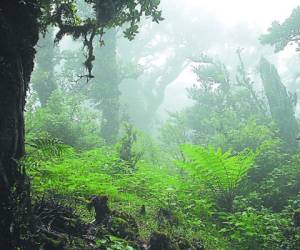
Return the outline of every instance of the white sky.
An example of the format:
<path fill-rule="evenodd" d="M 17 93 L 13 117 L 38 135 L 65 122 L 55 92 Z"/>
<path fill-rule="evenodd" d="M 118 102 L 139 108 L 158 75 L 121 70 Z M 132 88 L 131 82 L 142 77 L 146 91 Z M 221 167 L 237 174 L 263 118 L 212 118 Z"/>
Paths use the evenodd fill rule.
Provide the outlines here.
<path fill-rule="evenodd" d="M 272 21 L 276 20 L 281 21 L 290 15 L 292 10 L 297 6 L 300 5 L 300 0 L 177 0 L 180 5 L 188 11 L 200 9 L 204 9 L 208 12 L 215 16 L 226 25 L 235 25 L 241 22 L 247 22 L 265 28 L 269 27 Z"/>

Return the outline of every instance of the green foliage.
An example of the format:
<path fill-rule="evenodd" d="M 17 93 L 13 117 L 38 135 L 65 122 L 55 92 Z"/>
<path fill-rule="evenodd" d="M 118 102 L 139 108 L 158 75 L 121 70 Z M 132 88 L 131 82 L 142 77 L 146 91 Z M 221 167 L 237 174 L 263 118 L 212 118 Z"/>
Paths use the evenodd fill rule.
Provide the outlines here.
<path fill-rule="evenodd" d="M 40 133 L 42 134 L 37 134 L 33 135 L 29 135 L 27 136 L 26 149 L 28 153 L 28 156 L 33 155 L 37 158 L 35 159 L 47 160 L 51 158 L 53 156 L 60 156 L 65 146 L 58 139 L 54 138 L 52 138 L 49 134 L 45 133 Z"/>
<path fill-rule="evenodd" d="M 163 148 L 169 155 L 177 160 L 182 160 L 185 158 L 184 157 L 180 148 L 180 145 L 190 142 L 190 135 L 189 130 L 186 125 L 186 117 L 181 113 L 173 113 L 175 114 L 170 114 L 171 118 L 160 128 L 160 139 Z"/>
<path fill-rule="evenodd" d="M 284 188 L 290 185 L 286 178 L 275 178 L 275 173 L 265 179 L 274 183 L 266 189 L 263 181 L 257 192 L 243 197 L 237 197 L 240 187 L 246 184 L 245 179 L 257 157 L 266 152 L 275 148 L 271 144 L 263 143 L 256 149 L 256 154 L 250 150 L 246 150 L 233 154 L 229 151 L 216 150 L 211 147 L 206 148 L 198 146 L 188 145 L 181 146 L 184 156 L 187 160 L 179 163 L 183 170 L 169 169 L 144 160 L 138 161 L 135 171 L 128 173 L 118 170 L 122 167 L 118 147 L 104 147 L 79 153 L 66 146 L 57 154 L 55 150 L 47 150 L 47 145 L 55 149 L 55 141 L 51 144 L 51 139 L 42 139 L 34 144 L 43 151 L 47 152 L 46 158 L 38 152 L 34 145 L 28 152 L 31 157 L 29 172 L 32 177 L 34 194 L 42 194 L 46 192 L 52 192 L 71 197 L 80 197 L 84 199 L 92 195 L 109 195 L 113 207 L 125 209 L 136 216 L 143 237 L 148 237 L 149 233 L 158 228 L 159 224 L 156 220 L 158 211 L 162 208 L 166 209 L 176 216 L 177 224 L 166 224 L 165 230 L 172 235 L 186 235 L 191 239 L 195 237 L 200 237 L 208 249 L 251 249 L 251 245 L 258 249 L 281 249 L 293 249 L 297 244 L 297 232 L 292 229 L 291 217 L 286 218 L 286 213 L 290 216 L 297 207 L 291 207 L 288 211 L 281 214 L 273 214 L 269 209 L 255 210 L 252 206 L 252 200 L 266 207 L 266 197 L 273 192 L 278 196 L 272 196 L 271 200 L 275 201 L 296 189 L 299 176 L 295 175 L 297 160 L 294 168 L 283 168 L 280 176 L 288 176 L 293 179 L 291 189 Z M 108 239 L 107 242 L 99 242 L 99 244 L 123 248 L 127 247 L 126 242 Z M 128 128 L 126 142 L 134 143 L 132 129 Z M 142 205 L 146 206 L 146 215 L 138 214 Z M 293 194 L 286 199 L 297 200 L 297 191 Z M 220 209 L 230 213 L 222 214 L 218 213 Z M 38 165 L 31 164 L 41 158 Z M 269 137 L 265 136 L 264 142 L 268 142 Z M 282 205 L 289 204 L 289 200 Z M 230 240 L 229 244 L 224 237 Z"/>
<path fill-rule="evenodd" d="M 125 172 L 130 173 L 136 170 L 136 166 L 142 155 L 142 153 L 140 152 L 134 152 L 133 146 L 137 139 L 137 133 L 134 129 L 132 125 L 128 124 L 124 124 L 124 135 L 117 146 L 118 154 L 119 154 L 120 162 L 118 162 L 117 166 L 122 166 L 120 170 Z"/>
<path fill-rule="evenodd" d="M 92 78 L 92 71 L 93 65 L 92 63 L 95 59 L 93 41 L 98 35 L 100 39 L 102 45 L 103 43 L 102 37 L 105 32 L 105 28 L 111 28 L 126 25 L 124 36 L 130 40 L 132 40 L 138 32 L 139 24 L 142 16 L 151 17 L 153 22 L 159 22 L 163 20 L 161 11 L 158 8 L 160 2 L 155 0 L 144 0 L 116 1 L 84 0 L 89 13 L 92 7 L 94 15 L 87 16 L 81 14 L 78 10 L 78 5 L 76 0 L 52 1 L 37 1 L 41 11 L 40 20 L 40 27 L 43 32 L 47 31 L 47 27 L 51 25 L 59 28 L 55 38 L 56 42 L 60 42 L 65 35 L 70 35 L 75 39 L 83 38 L 83 47 L 87 49 L 87 55 L 84 63 L 88 73 L 87 77 Z"/>
<path fill-rule="evenodd" d="M 110 190 L 107 187 L 103 188 L 104 184 L 110 181 L 110 175 L 98 171 L 101 165 L 105 168 L 112 164 L 116 156 L 112 155 L 108 152 L 104 150 L 95 150 L 84 153 L 80 156 L 76 154 L 72 148 L 67 149 L 58 157 L 52 156 L 51 160 L 47 161 L 44 161 L 38 169 L 34 168 L 30 168 L 30 174 L 34 177 L 33 186 L 34 190 L 39 193 L 42 193 L 46 191 L 55 191 L 62 194 L 71 196 L 76 195 L 83 197 L 88 194 L 103 194 L 104 192 L 113 193 L 117 192 L 116 188 L 110 187 Z M 34 155 L 35 159 L 38 156 Z M 98 157 L 99 154 L 102 157 Z"/>
<path fill-rule="evenodd" d="M 194 67 L 194 72 L 198 77 L 198 81 L 204 83 L 204 88 L 211 88 L 213 84 L 220 84 L 220 86 L 223 91 L 227 91 L 229 80 L 229 73 L 224 64 L 219 61 L 215 60 L 207 55 L 201 55 L 198 59 L 194 60 L 199 63 L 201 65 Z"/>
<path fill-rule="evenodd" d="M 238 201 L 246 206 L 244 208 L 231 214 L 225 213 L 220 214 L 220 216 L 223 220 L 225 227 L 220 230 L 223 233 L 230 238 L 233 244 L 236 249 L 291 249 L 298 249 L 300 241 L 300 232 L 295 226 L 293 219 L 295 213 L 299 207 L 299 203 L 296 197 L 293 197 L 293 199 L 289 200 L 281 212 L 275 212 L 269 209 L 262 207 L 254 209 L 249 203 L 247 205 L 247 198 Z"/>
<path fill-rule="evenodd" d="M 291 218 L 278 214 L 272 213 L 265 209 L 261 211 L 256 211 L 255 209 L 248 207 L 245 211 L 232 214 L 225 216 L 226 220 L 226 227 L 222 231 L 228 235 L 234 244 L 237 249 L 278 249 L 293 249 L 291 248 L 284 248 L 286 238 L 287 230 L 291 224 Z"/>
<path fill-rule="evenodd" d="M 156 220 L 159 209 L 163 208 L 172 210 L 177 216 L 179 223 L 179 228 L 171 226 L 168 230 L 173 234 L 188 235 L 192 238 L 199 234 L 203 238 L 205 243 L 212 246 L 225 245 L 224 241 L 215 228 L 208 223 L 214 212 L 213 204 L 203 197 L 199 196 L 198 183 L 194 183 L 192 179 L 183 176 L 177 171 L 171 171 L 158 165 L 154 165 L 141 160 L 137 163 L 137 167 L 135 171 L 129 174 L 116 171 L 120 162 L 118 151 L 114 148 L 104 147 L 83 152 L 77 153 L 70 147 L 65 146 L 59 155 L 54 154 L 40 161 L 38 152 L 34 150 L 28 152 L 33 160 L 25 163 L 32 179 L 33 192 L 35 196 L 42 196 L 46 193 L 55 193 L 67 197 L 76 197 L 76 199 L 85 199 L 91 195 L 108 195 L 114 208 L 121 208 L 136 215 L 140 228 L 143 237 L 148 237 L 150 232 L 157 229 L 158 223 Z M 139 212 L 142 205 L 146 206 L 146 215 L 141 216 Z M 32 162 L 39 161 L 38 166 Z M 86 212 L 81 213 L 86 217 Z"/>
<path fill-rule="evenodd" d="M 270 27 L 268 31 L 270 33 L 262 35 L 260 38 L 262 44 L 267 44 L 271 45 L 275 47 L 275 52 L 278 52 L 284 49 L 287 45 L 292 44 L 297 44 L 298 46 L 297 50 L 300 50 L 299 46 L 300 22 L 300 7 L 296 7 L 293 11 L 290 17 L 288 17 L 281 25 L 278 21 L 273 22 L 271 27 Z"/>
<path fill-rule="evenodd" d="M 234 155 L 229 151 L 223 153 L 221 149 L 216 150 L 211 147 L 206 148 L 198 146 L 188 145 L 184 145 L 182 148 L 184 154 L 187 159 L 186 161 L 180 163 L 181 167 L 206 187 L 219 200 L 220 206 L 228 210 L 231 210 L 233 201 L 238 185 L 248 172 L 254 163 L 255 155 L 251 150 L 245 150 Z"/>
<path fill-rule="evenodd" d="M 98 240 L 96 242 L 97 247 L 101 248 L 105 247 L 105 249 L 110 250 L 134 250 L 135 248 L 129 245 L 129 244 L 126 240 L 110 235 L 105 238 L 106 239 Z"/>
<path fill-rule="evenodd" d="M 219 61 L 204 55 L 193 61 L 198 65 L 193 69 L 200 82 L 187 91 L 194 104 L 182 112 L 171 115 L 160 131 L 159 141 L 135 129 L 129 124 L 125 125 L 118 143 L 113 144 L 117 138 L 117 131 L 112 141 L 106 140 L 107 146 L 100 137 L 102 124 L 115 114 L 119 115 L 119 77 L 137 78 L 141 73 L 136 63 L 121 65 L 116 56 L 116 39 L 115 26 L 126 24 L 125 36 L 131 40 L 138 31 L 138 24 L 142 14 L 152 17 L 155 22 L 162 19 L 157 8 L 160 1 L 119 1 L 112 10 L 109 1 L 84 1 L 91 4 L 95 3 L 96 17 L 84 19 L 85 14 L 78 12 L 74 1 L 53 1 L 43 4 L 43 15 L 42 25 L 56 24 L 60 27 L 57 40 L 70 33 L 75 39 L 83 38 L 89 53 L 85 64 L 91 76 L 93 58 L 93 39 L 98 36 L 103 43 L 105 29 L 113 31 L 106 47 L 97 51 L 104 61 L 97 66 L 98 77 L 84 89 L 77 82 L 72 85 L 68 82 L 79 74 L 84 74 L 78 65 L 81 59 L 76 55 L 72 63 L 63 62 L 62 77 L 58 90 L 54 91 L 42 108 L 37 105 L 36 99 L 32 98 L 26 115 L 27 125 L 27 154 L 23 161 L 32 179 L 33 195 L 37 197 L 50 193 L 76 200 L 84 201 L 93 194 L 109 196 L 111 209 L 125 210 L 136 218 L 143 242 L 147 240 L 152 231 L 162 230 L 161 235 L 172 236 L 173 241 L 183 242 L 182 235 L 190 242 L 196 239 L 208 249 L 298 249 L 300 238 L 293 216 L 300 208 L 299 201 L 300 190 L 299 181 L 300 175 L 298 157 L 286 154 L 277 129 L 266 109 L 266 102 L 254 89 L 255 84 L 244 63 L 238 50 L 238 66 L 236 71 Z M 157 71 L 158 76 L 144 80 L 143 85 L 147 86 L 147 80 L 157 83 L 156 91 L 137 87 L 138 83 L 129 89 L 131 99 L 139 98 L 142 89 L 154 105 L 158 103 L 163 86 L 162 82 L 167 82 L 179 72 L 163 77 L 163 69 Z M 283 48 L 287 44 L 284 29 L 297 28 L 297 12 L 290 24 L 274 25 L 274 45 Z M 114 249 L 135 249 L 129 241 L 110 236 L 96 242 L 99 248 Z M 87 221 L 92 216 L 81 203 L 79 212 Z M 102 109 L 102 116 L 86 98 L 87 93 Z M 112 225 L 123 227 L 127 223 L 122 219 L 111 219 Z M 150 105 L 144 113 L 145 123 L 148 113 L 154 112 Z M 118 128 L 119 118 L 110 122 Z M 106 7 L 108 16 L 101 16 Z M 176 59 L 183 68 L 182 58 Z M 70 59 L 66 52 L 63 59 Z M 104 72 L 116 72 L 112 76 Z M 101 135 L 110 136 L 103 130 Z M 269 44 L 271 38 L 264 37 Z M 282 40 L 276 40 L 280 34 Z"/>
<path fill-rule="evenodd" d="M 89 107 L 89 104 L 81 100 L 79 95 L 67 95 L 59 90 L 53 92 L 45 107 L 41 108 L 31 109 L 31 112 L 26 113 L 26 123 L 28 132 L 34 134 L 42 132 L 47 132 L 51 137 L 60 139 L 65 144 L 81 149 L 87 148 L 103 144 L 103 141 L 100 136 L 100 114 L 95 110 Z"/>
<path fill-rule="evenodd" d="M 284 151 L 283 153 L 283 145 L 280 139 L 276 138 L 270 139 L 268 139 L 262 142 L 258 148 L 258 153 L 256 159 L 254 168 L 250 170 L 249 176 L 252 183 L 255 187 L 258 184 L 274 169 L 285 164 L 289 157 Z"/>
<path fill-rule="evenodd" d="M 275 131 L 274 126 L 270 125 L 269 126 L 262 124 L 254 117 L 250 117 L 249 119 L 242 123 L 236 128 L 228 129 L 227 134 L 226 132 L 225 141 L 219 146 L 226 149 L 230 149 L 234 150 L 238 152 L 245 150 L 243 149 L 249 148 L 255 152 L 259 147 L 262 147 L 273 142 L 278 142 L 278 138 Z M 214 141 L 214 138 L 211 140 Z"/>
<path fill-rule="evenodd" d="M 235 139 L 231 137 L 239 137 L 240 130 L 244 129 L 253 119 L 260 126 L 252 125 L 254 129 L 265 126 L 267 131 L 270 123 L 270 120 L 266 112 L 265 102 L 254 89 L 254 84 L 249 75 L 241 57 L 241 50 L 237 51 L 239 63 L 236 71 L 231 70 L 221 62 L 207 56 L 202 56 L 197 60 L 198 66 L 195 67 L 194 72 L 198 78 L 199 83 L 188 90 L 189 97 L 194 101 L 193 106 L 186 108 L 181 116 L 185 118 L 183 125 L 186 128 L 181 131 L 189 131 L 191 142 L 200 145 L 212 145 L 217 147 L 221 147 L 225 150 L 231 149 L 238 151 L 242 150 L 248 147 L 253 148 L 252 142 L 239 145 L 239 138 Z M 236 78 L 234 82 L 230 77 L 233 73 Z M 231 139 L 237 140 L 234 146 L 232 144 Z M 179 127 L 179 120 L 177 122 Z"/>
<path fill-rule="evenodd" d="M 230 84 L 229 73 L 225 65 L 220 62 L 213 59 L 205 55 L 203 55 L 196 61 L 200 64 L 194 68 L 194 73 L 197 75 L 200 85 L 194 85 L 192 88 L 188 89 L 188 94 L 191 99 L 196 101 L 203 106 L 207 108 L 211 108 L 215 105 L 214 109 L 218 110 L 222 109 L 224 104 L 228 101 L 228 94 L 230 90 Z"/>
<path fill-rule="evenodd" d="M 159 165 L 168 166 L 169 163 L 170 165 L 170 155 L 165 152 L 164 148 L 160 145 L 160 141 L 158 141 L 154 138 L 148 135 L 141 131 L 137 131 L 137 140 L 134 146 L 134 148 L 137 152 L 141 152 L 141 160 L 150 163 L 154 165 Z"/>
<path fill-rule="evenodd" d="M 65 195 L 78 195 L 83 197 L 94 194 L 97 195 L 103 194 L 108 195 L 112 199 L 129 201 L 134 198 L 138 204 L 143 203 L 137 197 L 157 203 L 163 202 L 163 199 L 157 197 L 162 195 L 161 188 L 167 193 L 170 186 L 174 187 L 178 184 L 175 177 L 168 177 L 167 172 L 157 167 L 143 163 L 141 163 L 134 174 L 128 174 L 116 171 L 117 164 L 121 163 L 117 151 L 106 147 L 87 151 L 80 154 L 76 153 L 72 148 L 67 148 L 58 156 L 52 155 L 51 159 L 44 160 L 38 168 L 30 168 L 30 174 L 34 177 L 33 186 L 37 191 L 42 193 L 47 190 L 55 191 Z M 32 158 L 37 160 L 39 156 L 36 151 L 31 151 Z"/>
<path fill-rule="evenodd" d="M 265 207 L 269 208 L 276 212 L 282 211 L 283 207 L 287 205 L 289 200 L 297 200 L 297 196 L 300 192 L 300 185 L 299 181 L 300 175 L 299 164 L 299 159 L 295 159 L 284 162 L 283 161 L 283 165 L 279 166 L 269 173 L 266 178 L 262 181 L 260 185 L 256 190 L 261 200 L 261 203 L 253 204 L 257 206 L 260 204 Z"/>

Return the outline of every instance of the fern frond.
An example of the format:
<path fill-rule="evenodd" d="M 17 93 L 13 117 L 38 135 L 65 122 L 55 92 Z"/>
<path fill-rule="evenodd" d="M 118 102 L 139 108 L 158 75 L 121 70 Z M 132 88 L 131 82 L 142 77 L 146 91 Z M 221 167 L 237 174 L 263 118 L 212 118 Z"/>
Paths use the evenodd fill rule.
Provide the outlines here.
<path fill-rule="evenodd" d="M 221 149 L 215 149 L 210 146 L 206 148 L 204 147 L 192 145 L 183 145 L 182 150 L 186 158 L 186 162 L 180 162 L 180 166 L 190 174 L 198 178 L 199 182 L 201 182 L 209 188 L 216 192 L 217 189 L 220 192 L 229 192 L 237 187 L 237 186 L 242 179 L 247 173 L 253 164 L 254 163 L 255 155 L 251 150 L 246 150 L 235 155 L 231 155 L 233 154 L 229 151 L 223 153 Z"/>

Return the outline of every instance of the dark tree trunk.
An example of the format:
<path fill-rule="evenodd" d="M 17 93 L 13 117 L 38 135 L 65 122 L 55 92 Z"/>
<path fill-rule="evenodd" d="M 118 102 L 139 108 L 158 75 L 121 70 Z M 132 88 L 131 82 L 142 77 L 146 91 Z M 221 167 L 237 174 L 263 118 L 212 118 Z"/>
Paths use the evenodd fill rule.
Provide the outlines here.
<path fill-rule="evenodd" d="M 19 166 L 18 161 L 24 154 L 24 116 L 23 116 L 26 92 L 33 67 L 33 63 L 35 51 L 34 47 L 38 39 L 38 33 L 37 18 L 38 12 L 35 4 L 35 0 L 27 0 L 23 1 L 13 0 L 1 0 L 0 3 L 0 100 L 0 249 L 14 249 L 19 242 L 20 228 L 18 214 L 22 206 L 25 213 L 27 209 L 28 194 L 25 189 L 26 176 L 23 170 Z"/>
<path fill-rule="evenodd" d="M 264 88 L 268 101 L 270 110 L 273 120 L 277 123 L 281 137 L 286 144 L 286 148 L 291 151 L 295 151 L 297 148 L 297 142 L 296 140 L 298 132 L 298 125 L 295 117 L 293 104 L 291 99 L 287 92 L 286 87 L 282 83 L 279 75 L 274 65 L 270 64 L 265 58 L 262 58 L 260 62 L 260 72 L 263 83 Z"/>

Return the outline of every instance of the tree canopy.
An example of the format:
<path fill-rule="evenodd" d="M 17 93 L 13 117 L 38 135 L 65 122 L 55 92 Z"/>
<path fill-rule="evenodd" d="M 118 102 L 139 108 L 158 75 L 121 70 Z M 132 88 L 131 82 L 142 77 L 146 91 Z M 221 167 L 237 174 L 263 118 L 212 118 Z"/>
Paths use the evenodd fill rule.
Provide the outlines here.
<path fill-rule="evenodd" d="M 86 18 L 79 15 L 78 11 L 77 0 L 70 0 L 56 1 L 58 0 L 46 1 L 42 0 L 37 2 L 37 6 L 40 8 L 41 14 L 39 20 L 40 28 L 42 32 L 46 32 L 48 26 L 55 26 L 59 28 L 54 41 L 58 42 L 66 35 L 70 35 L 76 40 L 80 38 L 83 39 L 83 44 L 87 51 L 85 65 L 88 71 L 88 77 L 92 77 L 92 62 L 95 60 L 93 42 L 97 35 L 100 36 L 99 43 L 103 44 L 102 36 L 108 28 L 117 27 L 126 24 L 127 26 L 123 35 L 131 41 L 138 32 L 139 27 L 138 25 L 142 16 L 151 17 L 153 22 L 158 22 L 163 20 L 161 11 L 158 8 L 160 1 L 156 0 L 132 0 L 128 1 L 124 0 L 107 0 L 103 1 L 99 0 L 84 0 L 94 11 L 93 17 L 88 17 Z"/>
<path fill-rule="evenodd" d="M 299 51 L 300 49 L 300 6 L 296 8 L 295 8 L 290 16 L 284 22 L 280 23 L 278 21 L 274 21 L 271 26 L 268 30 L 268 33 L 261 36 L 260 40 L 262 44 L 268 44 L 274 46 L 275 50 L 275 52 L 278 52 L 282 50 L 287 46 L 291 44 L 295 44 L 299 47 L 297 47 L 297 51 Z"/>

